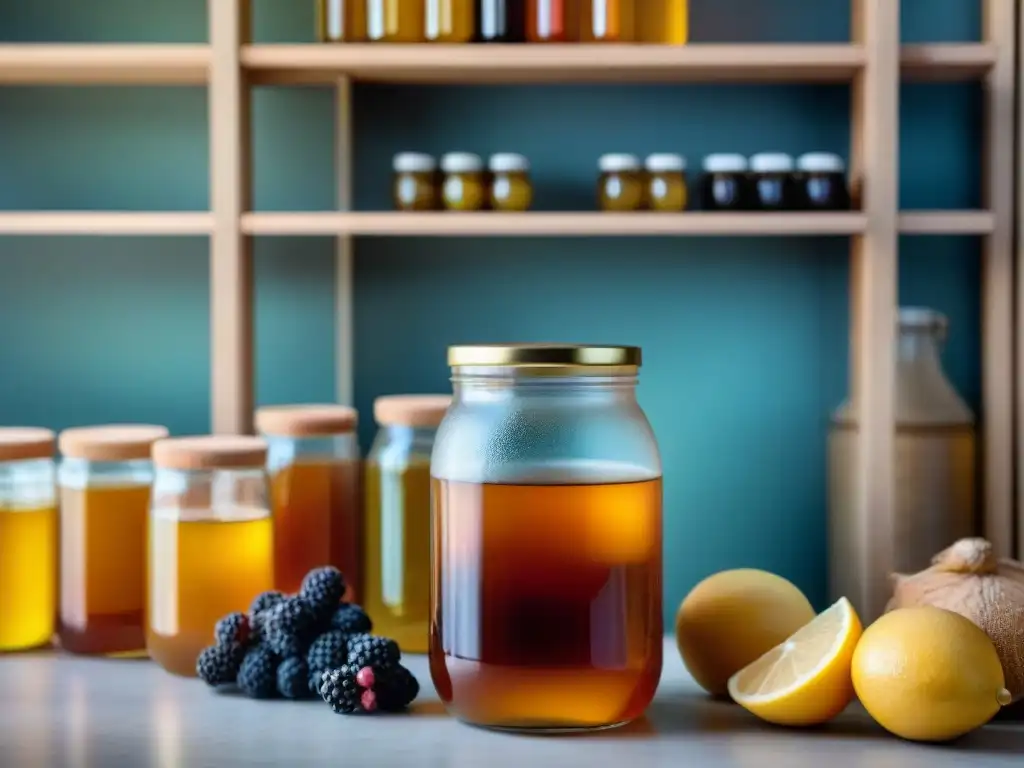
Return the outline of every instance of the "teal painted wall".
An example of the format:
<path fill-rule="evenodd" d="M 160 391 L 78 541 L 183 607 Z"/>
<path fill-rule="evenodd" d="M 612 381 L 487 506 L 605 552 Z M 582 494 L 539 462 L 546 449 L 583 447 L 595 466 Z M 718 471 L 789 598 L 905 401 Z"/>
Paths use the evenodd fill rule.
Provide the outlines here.
<path fill-rule="evenodd" d="M 445 389 L 444 347 L 450 342 L 496 340 L 599 340 L 643 345 L 646 354 L 640 395 L 662 445 L 665 467 L 666 615 L 698 579 L 717 569 L 742 565 L 765 567 L 796 580 L 820 606 L 825 592 L 825 438 L 828 414 L 846 394 L 848 273 L 846 241 L 839 239 L 605 239 L 377 239 L 358 242 L 356 264 L 356 399 L 365 416 L 376 394 Z M 0 238 L 0 422 L 52 426 L 135 420 L 164 422 L 177 434 L 208 430 L 207 249 L 205 239 Z M 386 208 L 390 155 L 401 149 L 527 152 L 534 161 L 539 208 L 590 208 L 596 156 L 606 151 L 680 150 L 695 160 L 712 150 L 847 150 L 850 94 L 845 87 L 600 87 L 424 88 L 361 86 L 356 89 L 357 204 L 360 209 Z M 198 89 L 28 89 L 0 89 L 0 209 L 202 209 L 208 206 L 205 91 Z M 260 403 L 331 399 L 333 392 L 333 254 L 329 239 L 259 239 L 257 251 L 258 399 Z M 975 85 L 911 85 L 902 89 L 900 200 L 906 208 L 979 206 L 980 95 Z M 312 210 L 332 207 L 332 95 L 319 89 L 259 89 L 255 99 L 255 200 L 259 210 Z M 0 0 L 0 38 L 11 41 L 200 41 L 206 38 L 203 0 L 136 1 Z M 950 315 L 952 329 L 945 359 L 952 379 L 976 408 L 979 396 L 979 249 L 973 239 L 905 238 L 901 243 L 900 300 L 933 306 Z M 694 0 L 694 37 L 699 40 L 843 40 L 849 36 L 848 3 L 835 0 Z M 909 41 L 978 39 L 978 0 L 904 0 L 903 37 Z M 257 37 L 273 42 L 310 39 L 313 4 L 257 0 Z M 373 427 L 365 418 L 361 436 L 367 444 Z"/>

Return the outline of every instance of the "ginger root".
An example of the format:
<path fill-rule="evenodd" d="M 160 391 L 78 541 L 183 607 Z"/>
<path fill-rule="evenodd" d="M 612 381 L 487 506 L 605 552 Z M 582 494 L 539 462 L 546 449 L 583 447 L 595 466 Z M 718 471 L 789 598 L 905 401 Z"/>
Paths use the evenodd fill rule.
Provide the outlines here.
<path fill-rule="evenodd" d="M 1004 670 L 1006 686 L 1016 702 L 1024 698 L 1024 565 L 1017 561 L 995 558 L 991 543 L 979 537 L 960 540 L 933 558 L 931 567 L 913 575 L 895 574 L 891 576 L 894 593 L 886 608 L 886 612 L 900 608 L 927 605 L 947 609 L 968 618 L 985 631 L 994 643 Z"/>

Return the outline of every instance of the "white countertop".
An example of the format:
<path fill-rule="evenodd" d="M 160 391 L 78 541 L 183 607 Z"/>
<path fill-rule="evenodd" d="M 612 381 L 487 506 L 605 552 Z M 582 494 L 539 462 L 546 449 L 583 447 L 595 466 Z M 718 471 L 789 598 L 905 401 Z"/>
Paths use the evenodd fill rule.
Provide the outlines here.
<path fill-rule="evenodd" d="M 406 661 L 424 688 L 410 715 L 349 717 L 336 715 L 322 702 L 256 701 L 214 692 L 198 681 L 172 677 L 148 661 L 95 660 L 50 653 L 0 656 L 0 767 L 9 768 L 220 768 L 226 766 L 400 766 L 462 768 L 542 768 L 669 766 L 676 768 L 804 768 L 918 768 L 1024 766 L 1024 722 L 996 722 L 950 746 L 913 745 L 884 733 L 856 706 L 821 730 L 789 731 L 763 725 L 735 705 L 708 700 L 686 675 L 673 644 L 666 640 L 665 669 L 658 695 L 644 720 L 616 730 L 584 736 L 524 736 L 491 732 L 462 725 L 446 715 L 433 691 L 424 657 L 409 656 Z"/>

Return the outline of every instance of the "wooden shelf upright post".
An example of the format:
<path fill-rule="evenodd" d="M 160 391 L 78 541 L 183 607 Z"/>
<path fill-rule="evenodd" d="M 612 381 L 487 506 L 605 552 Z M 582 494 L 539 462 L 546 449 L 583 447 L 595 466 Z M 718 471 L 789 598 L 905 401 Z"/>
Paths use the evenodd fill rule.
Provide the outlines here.
<path fill-rule="evenodd" d="M 335 341 L 336 379 L 335 386 L 337 403 L 354 406 L 353 340 L 353 238 L 350 232 L 337 235 L 335 266 L 335 291 L 336 337 Z M 343 76 L 336 81 L 335 140 L 336 208 L 342 212 L 352 211 L 353 203 L 354 156 L 352 149 L 352 87 L 351 78 Z"/>
<path fill-rule="evenodd" d="M 210 247 L 211 432 L 246 434 L 252 430 L 253 407 L 253 301 L 251 242 L 241 229 L 242 214 L 250 210 L 251 184 L 250 90 L 240 63 L 240 52 L 251 32 L 250 0 L 207 0 L 211 57 L 209 78 L 210 198 L 213 220 Z"/>
<path fill-rule="evenodd" d="M 861 522 L 856 549 L 860 555 L 860 593 L 849 596 L 866 622 L 882 613 L 889 593 L 887 570 L 891 562 L 894 515 L 894 385 L 897 288 L 898 209 L 898 141 L 900 62 L 900 3 L 889 0 L 851 0 L 853 40 L 864 47 L 865 65 L 853 83 L 851 160 L 867 220 L 864 234 L 853 237 L 851 259 L 851 387 L 859 422 L 855 480 L 855 518 Z"/>
<path fill-rule="evenodd" d="M 1014 126 L 1016 17 L 1015 0 L 982 0 L 985 42 L 995 44 L 997 60 L 985 79 L 984 202 L 994 219 L 994 230 L 984 239 L 982 290 L 982 377 L 983 389 L 979 447 L 983 470 L 981 478 L 983 492 L 981 496 L 983 533 L 992 543 L 998 557 L 1014 556 L 1014 411 L 1013 378 L 1014 374 L 1013 311 L 1014 278 L 1013 267 Z"/>

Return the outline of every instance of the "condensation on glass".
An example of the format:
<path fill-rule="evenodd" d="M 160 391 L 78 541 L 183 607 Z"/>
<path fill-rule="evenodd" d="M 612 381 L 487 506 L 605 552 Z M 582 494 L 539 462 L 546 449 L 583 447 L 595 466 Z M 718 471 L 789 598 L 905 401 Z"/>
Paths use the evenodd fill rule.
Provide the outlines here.
<path fill-rule="evenodd" d="M 426 653 L 428 646 L 430 598 L 430 458 L 437 428 L 451 401 L 448 395 L 394 395 L 376 398 L 373 414 L 379 427 L 365 467 L 365 584 L 363 605 L 373 621 L 376 632 L 396 640 L 405 652 Z"/>
<path fill-rule="evenodd" d="M 273 533 L 266 467 L 267 443 L 256 437 L 218 435 L 166 439 L 155 442 L 152 453 L 155 469 L 149 528 L 147 649 L 151 658 L 172 674 L 195 677 L 198 652 L 211 643 L 215 622 L 227 613 L 246 610 L 257 595 L 274 587 Z"/>
<path fill-rule="evenodd" d="M 47 645 L 51 642 L 55 626 L 58 569 L 57 558 L 57 519 L 54 460 L 55 434 L 48 429 L 25 427 L 0 427 L 0 653 L 25 650 Z"/>
<path fill-rule="evenodd" d="M 634 347 L 555 345 L 487 345 L 449 349 L 455 395 L 437 435 L 431 463 L 433 558 L 430 669 L 438 693 L 452 714 L 467 722 L 495 728 L 549 731 L 607 728 L 639 718 L 653 698 L 662 667 L 662 471 L 656 439 L 635 395 L 641 350 Z"/>
<path fill-rule="evenodd" d="M 59 447 L 62 457 L 58 472 L 60 507 L 60 603 L 58 636 L 61 646 L 68 651 L 81 654 L 113 655 L 145 652 L 145 593 L 148 513 L 153 472 L 151 458 L 151 444 L 169 434 L 164 426 L 135 424 L 71 428 L 59 435 Z"/>

